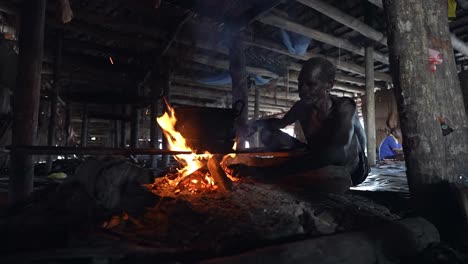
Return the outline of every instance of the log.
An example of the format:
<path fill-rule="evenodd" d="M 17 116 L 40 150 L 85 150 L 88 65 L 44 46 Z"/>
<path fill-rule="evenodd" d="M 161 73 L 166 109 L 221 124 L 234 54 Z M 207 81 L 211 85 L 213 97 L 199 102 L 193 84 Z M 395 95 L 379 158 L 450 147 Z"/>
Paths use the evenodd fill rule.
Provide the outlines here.
<path fill-rule="evenodd" d="M 376 163 L 376 135 L 375 112 L 375 103 L 374 80 L 374 62 L 373 58 L 374 50 L 372 47 L 367 47 L 366 50 L 366 116 L 367 124 L 366 128 L 367 140 L 367 153 L 369 164 L 373 167 Z"/>
<path fill-rule="evenodd" d="M 405 157 L 408 169 L 407 173 L 411 189 L 415 191 L 421 186 L 442 181 L 455 182 L 459 179 L 457 175 L 463 175 L 467 172 L 468 156 L 468 144 L 466 136 L 468 132 L 468 125 L 465 111 L 461 111 L 464 107 L 462 94 L 456 74 L 457 72 L 450 40 L 450 35 L 446 18 L 447 10 L 446 2 L 441 0 L 428 2 L 424 1 L 406 1 L 397 3 L 390 1 L 385 1 L 385 11 L 389 27 L 389 44 L 392 61 L 392 73 L 396 81 L 395 91 L 402 128 Z M 439 51 L 443 58 L 443 63 L 432 72 L 427 62 L 430 48 Z M 441 125 L 438 119 L 442 116 L 449 126 L 457 127 L 454 132 L 446 136 L 442 134 Z M 407 21 L 412 24 L 411 28 L 405 27 L 400 21 Z M 433 30 L 421 30 L 428 27 Z"/>
<path fill-rule="evenodd" d="M 207 165 L 209 171 L 215 182 L 215 183 L 222 192 L 226 192 L 232 190 L 232 183 L 230 179 L 229 179 L 224 171 L 221 166 L 221 163 L 223 159 L 223 155 L 215 154 L 210 158 L 209 159 Z"/>
<path fill-rule="evenodd" d="M 270 263 L 274 264 L 279 263 L 314 263 L 333 264 L 338 263 L 349 264 L 353 264 L 389 262 L 396 259 L 400 259 L 408 257 L 414 257 L 431 243 L 439 242 L 440 238 L 436 228 L 429 222 L 422 218 L 410 218 L 378 226 L 374 228 L 366 230 L 332 235 L 309 239 L 301 241 L 266 247 L 247 252 L 239 255 L 202 261 L 201 264 L 219 264 L 242 263 L 246 264 L 255 263 Z"/>
<path fill-rule="evenodd" d="M 295 0 L 297 1 L 309 7 L 310 7 L 342 24 L 347 26 L 360 33 L 366 37 L 375 41 L 383 45 L 387 46 L 387 39 L 383 34 L 357 19 L 351 16 L 329 4 L 319 0 Z"/>
<path fill-rule="evenodd" d="M 20 26 L 19 45 L 20 52 L 18 62 L 17 86 L 14 92 L 12 108 L 13 112 L 12 137 L 12 141 L 13 145 L 34 145 L 36 140 L 37 133 L 41 78 L 42 59 L 43 55 L 45 15 L 46 0 L 38 0 L 36 1 L 23 1 L 21 8 L 22 13 Z M 12 204 L 20 203 L 26 200 L 30 195 L 33 189 L 34 167 L 32 157 L 21 153 L 17 153 L 13 152 L 11 156 L 11 171 L 9 188 L 10 194 L 9 199 Z"/>
<path fill-rule="evenodd" d="M 269 14 L 258 19 L 260 22 L 276 27 L 278 27 L 290 31 L 306 36 L 316 40 L 351 52 L 360 55 L 365 56 L 365 48 L 356 46 L 347 40 L 339 38 L 304 26 L 287 19 L 277 16 Z M 389 65 L 389 61 L 387 56 L 383 54 L 379 53 L 375 53 L 375 60 Z"/>

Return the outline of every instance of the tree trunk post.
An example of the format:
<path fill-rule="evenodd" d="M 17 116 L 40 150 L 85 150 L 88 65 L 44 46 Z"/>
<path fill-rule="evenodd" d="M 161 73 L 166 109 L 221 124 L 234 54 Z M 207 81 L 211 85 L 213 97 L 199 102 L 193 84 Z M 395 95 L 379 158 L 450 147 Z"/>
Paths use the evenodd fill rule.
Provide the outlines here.
<path fill-rule="evenodd" d="M 232 97 L 233 109 L 238 110 L 240 104 L 243 104 L 244 106 L 239 116 L 237 117 L 235 127 L 237 129 L 245 126 L 248 120 L 248 77 L 246 69 L 245 47 L 241 39 L 240 32 L 232 35 L 230 43 L 229 52 L 230 69 L 230 73 L 232 81 Z M 246 139 L 240 137 L 238 144 L 238 148 L 244 148 Z"/>
<path fill-rule="evenodd" d="M 67 102 L 65 108 L 65 138 L 66 136 L 65 146 L 70 146 L 70 143 L 69 143 L 71 135 L 72 130 L 71 123 L 71 107 L 69 102 Z M 67 157 L 66 155 L 65 158 Z"/>
<path fill-rule="evenodd" d="M 152 97 L 153 97 L 151 106 L 151 110 L 150 131 L 150 136 L 151 142 L 150 147 L 154 149 L 158 149 L 159 147 L 159 128 L 158 130 L 159 125 L 157 124 L 156 119 L 158 116 L 159 104 L 158 99 L 155 94 L 156 87 L 153 87 L 153 93 Z M 155 156 L 151 156 L 151 165 L 153 169 L 157 169 L 157 157 Z"/>
<path fill-rule="evenodd" d="M 47 143 L 49 147 L 55 145 L 56 130 L 57 116 L 57 112 L 58 100 L 60 89 L 58 82 L 59 82 L 59 74 L 61 62 L 62 52 L 62 37 L 60 31 L 57 36 L 57 42 L 55 52 L 54 70 L 53 77 L 53 89 L 50 102 L 50 117 L 48 129 L 48 134 Z M 47 156 L 46 167 L 47 173 L 51 173 L 53 157 L 50 155 Z"/>
<path fill-rule="evenodd" d="M 171 103 L 171 72 L 168 64 L 165 64 L 166 69 L 164 69 L 165 73 L 163 75 L 163 86 L 165 97 L 168 103 Z M 168 167 L 170 158 L 170 155 L 163 155 L 162 158 L 161 165 L 160 167 L 164 168 Z M 162 148 L 166 150 L 170 147 L 165 136 L 163 136 L 162 139 Z M 164 104 L 163 108 L 164 112 L 168 111 L 167 107 Z"/>
<path fill-rule="evenodd" d="M 44 38 L 44 32 L 46 0 L 37 0 L 35 1 L 23 1 L 21 8 L 22 12 L 20 25 L 19 46 L 20 51 L 19 56 L 18 65 L 17 86 L 14 92 L 13 105 L 12 145 L 34 145 L 37 132 L 42 65 Z M 31 194 L 33 189 L 34 169 L 34 164 L 32 156 L 13 151 L 11 154 L 11 172 L 9 182 L 9 200 L 10 204 L 17 204 L 25 201 Z"/>
<path fill-rule="evenodd" d="M 446 222 L 455 220 L 452 216 L 459 209 L 452 209 L 453 203 L 448 201 L 450 195 L 454 195 L 440 186 L 459 182 L 462 175 L 467 175 L 468 155 L 468 125 L 463 103 L 463 98 L 457 74 L 447 18 L 447 1 L 443 0 L 426 1 L 422 0 L 403 0 L 397 1 L 385 0 L 384 4 L 387 23 L 391 66 L 403 137 L 403 145 L 407 169 L 407 174 L 411 195 L 418 209 L 436 222 L 443 223 L 440 227 L 447 226 Z M 442 63 L 434 67 L 429 61 L 430 55 L 430 49 L 436 52 L 440 52 Z M 458 232 L 453 229 L 451 235 Z"/>
<path fill-rule="evenodd" d="M 369 164 L 373 167 L 376 163 L 376 139 L 375 116 L 375 103 L 374 80 L 374 62 L 373 55 L 374 51 L 373 47 L 367 47 L 366 50 L 366 104 L 367 124 L 366 128 L 367 138 L 367 151 Z"/>
<path fill-rule="evenodd" d="M 253 119 L 256 120 L 259 118 L 260 100 L 260 91 L 258 86 L 255 86 L 255 100 L 254 111 L 254 115 Z M 254 146 L 258 148 L 259 146 L 260 148 L 260 142 L 259 133 L 255 133 L 254 136 Z"/>
<path fill-rule="evenodd" d="M 140 112 L 136 105 L 132 105 L 132 109 L 131 128 L 131 133 L 130 131 L 131 138 L 130 147 L 133 148 L 137 148 L 138 146 L 139 122 Z"/>
<path fill-rule="evenodd" d="M 121 122 L 121 141 L 121 148 L 125 148 L 126 146 L 126 122 L 127 121 L 123 120 Z M 122 105 L 122 115 L 125 116 L 127 115 L 126 106 L 127 105 Z"/>
<path fill-rule="evenodd" d="M 86 147 L 88 142 L 88 105 L 86 104 L 83 105 L 82 113 L 82 117 L 81 136 L 81 147 Z"/>

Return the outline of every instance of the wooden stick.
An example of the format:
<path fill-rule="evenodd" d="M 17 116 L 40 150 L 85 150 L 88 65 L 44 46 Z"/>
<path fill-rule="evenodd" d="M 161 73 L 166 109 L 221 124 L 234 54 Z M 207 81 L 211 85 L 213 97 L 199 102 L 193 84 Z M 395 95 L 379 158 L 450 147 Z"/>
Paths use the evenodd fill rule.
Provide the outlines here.
<path fill-rule="evenodd" d="M 215 154 L 209 159 L 207 164 L 208 170 L 209 170 L 211 175 L 214 179 L 216 184 L 220 190 L 224 192 L 232 190 L 232 183 L 230 179 L 229 179 L 224 171 L 221 167 L 221 163 L 223 159 L 223 155 Z"/>

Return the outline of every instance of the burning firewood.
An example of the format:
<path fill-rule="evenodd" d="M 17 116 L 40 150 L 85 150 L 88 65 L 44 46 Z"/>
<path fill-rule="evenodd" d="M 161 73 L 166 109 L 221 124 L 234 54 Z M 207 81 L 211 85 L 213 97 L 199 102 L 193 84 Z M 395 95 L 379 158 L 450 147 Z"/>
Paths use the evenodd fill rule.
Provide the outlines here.
<path fill-rule="evenodd" d="M 215 181 L 215 182 L 218 186 L 220 190 L 225 191 L 232 190 L 232 183 L 230 179 L 227 176 L 224 170 L 222 169 L 221 164 L 223 157 L 222 155 L 215 154 L 209 159 L 207 165 L 211 175 Z"/>

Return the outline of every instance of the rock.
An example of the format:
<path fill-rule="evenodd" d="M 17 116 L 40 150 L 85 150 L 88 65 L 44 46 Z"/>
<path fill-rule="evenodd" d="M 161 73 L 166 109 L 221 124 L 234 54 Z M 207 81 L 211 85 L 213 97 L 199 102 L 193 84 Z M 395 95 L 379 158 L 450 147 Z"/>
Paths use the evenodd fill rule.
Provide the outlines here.
<path fill-rule="evenodd" d="M 148 170 L 133 164 L 125 160 L 120 160 L 112 159 L 110 160 L 90 160 L 86 161 L 78 167 L 74 176 L 70 178 L 70 182 L 78 182 L 83 186 L 90 196 L 94 198 L 97 204 L 112 211 L 125 210 L 132 210 L 132 207 L 141 207 L 142 204 L 146 204 L 146 200 L 151 200 L 154 196 L 140 185 L 152 183 L 153 179 L 152 173 Z"/>

